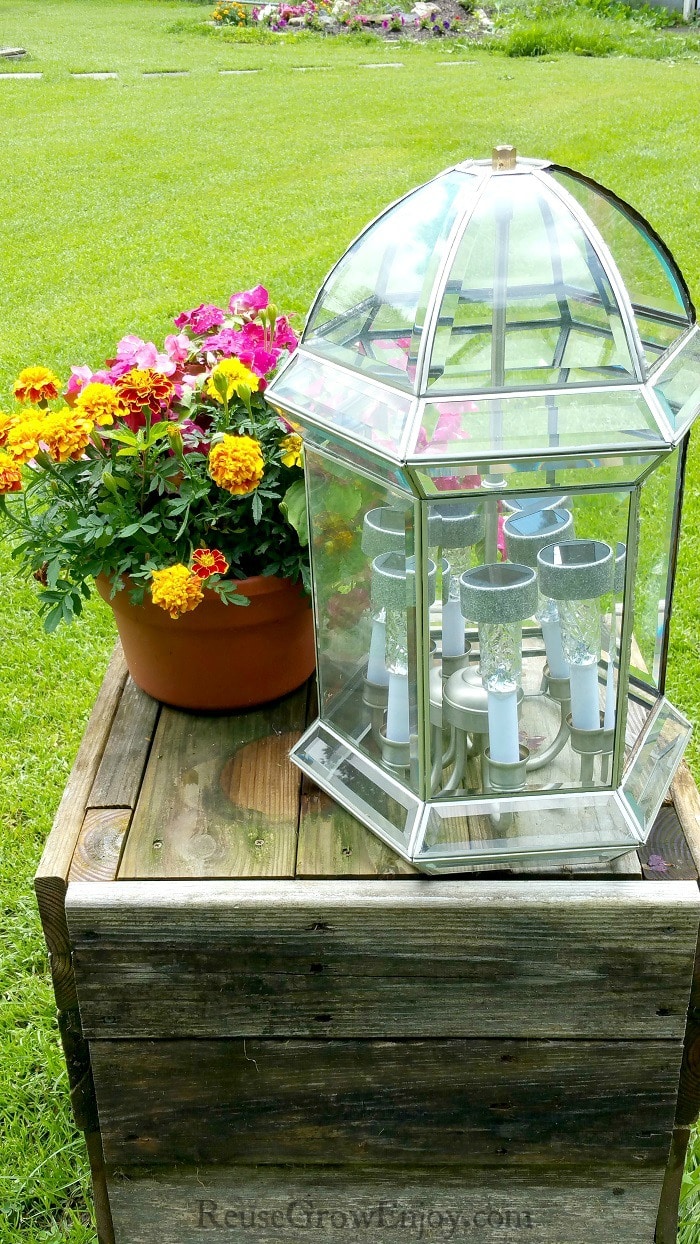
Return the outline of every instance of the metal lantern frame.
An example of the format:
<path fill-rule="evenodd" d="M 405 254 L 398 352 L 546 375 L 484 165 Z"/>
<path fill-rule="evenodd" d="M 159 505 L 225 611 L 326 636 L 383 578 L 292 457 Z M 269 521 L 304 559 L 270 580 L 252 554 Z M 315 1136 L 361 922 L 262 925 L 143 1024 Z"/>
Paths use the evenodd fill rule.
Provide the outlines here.
<path fill-rule="evenodd" d="M 374 323 L 382 307 L 381 290 L 346 310 L 347 341 L 342 313 L 319 320 L 330 288 L 377 225 L 390 224 L 415 191 L 390 206 L 365 228 L 326 279 L 312 307 L 300 346 L 266 391 L 270 404 L 303 428 L 309 459 L 343 468 L 401 498 L 411 513 L 408 555 L 415 559 L 410 604 L 415 619 L 411 647 L 417 675 L 409 762 L 402 767 L 392 752 L 372 757 L 353 732 L 332 721 L 324 709 L 291 754 L 296 764 L 405 858 L 428 872 L 453 871 L 525 856 L 533 862 L 601 860 L 624 852 L 646 838 L 689 736 L 690 726 L 664 696 L 672 585 L 674 580 L 688 432 L 700 409 L 700 334 L 688 288 L 668 248 L 638 212 L 599 184 L 561 165 L 517 158 L 512 148 L 497 148 L 491 161 L 464 161 L 426 184 L 425 190 L 453 174 L 469 179 L 422 284 L 430 293 L 416 309 L 410 337 L 405 327 Z M 493 785 L 482 791 L 459 787 L 435 797 L 436 677 L 432 664 L 431 606 L 435 585 L 425 570 L 436 545 L 429 526 L 437 508 L 466 498 L 481 506 L 485 518 L 484 563 L 497 563 L 498 508 L 549 508 L 563 498 L 624 493 L 628 498 L 626 549 L 615 572 L 624 605 L 615 641 L 617 725 L 598 789 L 552 791 Z M 570 313 L 571 299 L 585 302 L 585 291 L 571 287 L 553 258 L 551 287 L 518 282 L 517 295 L 523 304 L 553 294 L 561 316 L 507 320 L 513 291 L 508 278 L 509 217 L 497 208 L 503 191 L 516 200 L 522 189 L 543 202 L 543 227 L 555 256 L 558 238 L 550 204 L 579 230 L 597 293 L 588 300 L 609 315 L 609 327 L 577 321 Z M 653 670 L 647 681 L 630 670 L 641 489 L 647 479 L 675 452 L 663 617 Z M 572 191 L 572 183 L 619 214 L 645 241 L 677 296 L 675 309 L 634 303 L 605 239 Z M 445 311 L 457 257 L 481 206 L 494 202 L 492 286 L 468 295 L 475 306 L 481 292 L 492 308 L 491 323 L 449 324 Z M 447 331 L 473 343 L 488 339 L 488 375 L 450 385 L 434 363 L 436 343 Z M 513 333 L 556 336 L 547 383 L 509 383 L 508 342 Z M 596 365 L 594 379 L 571 379 L 564 362 L 571 333 L 588 334 L 629 358 L 630 375 L 616 366 Z M 578 841 L 575 833 L 519 833 L 517 825 L 534 826 L 551 812 L 564 819 L 590 809 L 616 823 L 609 841 Z M 425 427 L 440 424 L 439 408 L 465 405 L 476 413 L 474 437 L 461 446 L 432 443 Z M 494 836 L 480 843 L 459 842 L 459 832 L 430 845 L 435 816 L 487 819 Z M 540 418 L 539 438 L 524 444 L 511 434 L 523 412 L 535 410 Z M 383 362 L 374 346 L 403 341 L 408 358 L 403 372 Z M 607 403 L 631 418 L 596 436 L 596 413 Z M 360 661 L 334 702 L 357 701 L 364 673 Z M 369 702 L 364 688 L 365 729 L 380 737 L 383 705 Z M 567 410 L 580 410 L 590 403 L 590 437 L 567 425 Z M 456 471 L 448 492 L 440 492 L 435 481 L 452 466 Z M 525 626 L 524 643 L 535 643 L 538 627 Z M 467 667 L 447 660 L 447 674 Z M 326 348 L 332 333 L 341 344 Z"/>

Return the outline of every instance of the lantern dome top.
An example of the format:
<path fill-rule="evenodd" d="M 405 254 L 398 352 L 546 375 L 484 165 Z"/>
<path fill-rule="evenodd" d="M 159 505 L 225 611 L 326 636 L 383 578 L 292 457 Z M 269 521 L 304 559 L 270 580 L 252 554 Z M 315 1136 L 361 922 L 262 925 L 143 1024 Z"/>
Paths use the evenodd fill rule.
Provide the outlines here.
<path fill-rule="evenodd" d="M 637 212 L 602 186 L 562 166 L 518 157 L 513 148 L 495 148 L 492 160 L 460 162 L 393 204 L 358 236 L 328 276 L 311 310 L 300 348 L 268 390 L 268 400 L 293 416 L 401 464 L 474 460 L 491 456 L 648 449 L 654 453 L 676 443 L 700 410 L 700 341 L 686 284 L 668 248 Z"/>

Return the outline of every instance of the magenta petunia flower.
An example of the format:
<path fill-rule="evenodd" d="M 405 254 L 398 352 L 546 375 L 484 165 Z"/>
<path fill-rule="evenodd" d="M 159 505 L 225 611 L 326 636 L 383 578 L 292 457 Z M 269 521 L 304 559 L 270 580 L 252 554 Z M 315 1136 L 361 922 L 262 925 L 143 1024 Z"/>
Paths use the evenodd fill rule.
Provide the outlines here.
<path fill-rule="evenodd" d="M 298 344 L 298 338 L 292 329 L 286 316 L 279 316 L 276 321 L 273 342 L 273 346 L 279 349 L 286 348 L 291 351 L 295 350 Z"/>
<path fill-rule="evenodd" d="M 232 314 L 236 315 L 249 314 L 256 314 L 266 308 L 269 302 L 269 295 L 267 289 L 260 284 L 247 291 L 241 291 L 232 295 L 229 302 L 229 308 Z"/>
<path fill-rule="evenodd" d="M 177 328 L 189 326 L 194 335 L 199 336 L 211 331 L 211 329 L 223 324 L 225 318 L 224 311 L 212 304 L 202 304 L 189 311 L 184 311 L 173 320 Z"/>

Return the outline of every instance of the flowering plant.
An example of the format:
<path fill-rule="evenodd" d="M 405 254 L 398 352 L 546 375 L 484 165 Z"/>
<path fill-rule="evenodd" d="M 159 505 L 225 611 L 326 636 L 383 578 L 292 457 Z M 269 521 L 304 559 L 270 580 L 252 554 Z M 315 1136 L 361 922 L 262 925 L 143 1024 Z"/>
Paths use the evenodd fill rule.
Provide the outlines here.
<path fill-rule="evenodd" d="M 248 603 L 238 589 L 241 578 L 261 574 L 306 580 L 307 564 L 301 437 L 265 404 L 263 392 L 283 353 L 295 349 L 297 340 L 287 316 L 278 314 L 263 286 L 232 295 L 227 310 L 207 303 L 178 315 L 162 349 L 133 335 L 121 339 L 114 357 L 95 373 L 87 366 L 73 367 L 66 387 L 47 367 L 27 367 L 14 382 L 15 410 L 0 414 L 0 510 L 15 537 L 14 555 L 39 579 L 47 631 L 79 614 L 93 577 L 108 575 L 114 595 L 127 579 L 132 602 L 142 603 L 146 594 L 175 618 L 199 605 L 205 584 L 227 603 Z"/>

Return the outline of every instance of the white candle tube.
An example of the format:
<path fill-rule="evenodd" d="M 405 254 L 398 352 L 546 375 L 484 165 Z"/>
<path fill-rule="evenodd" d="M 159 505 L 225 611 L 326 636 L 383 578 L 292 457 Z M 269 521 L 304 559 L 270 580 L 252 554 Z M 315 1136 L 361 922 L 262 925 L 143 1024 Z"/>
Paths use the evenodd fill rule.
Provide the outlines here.
<path fill-rule="evenodd" d="M 386 624 L 384 618 L 373 620 L 369 656 L 366 676 L 368 681 L 379 686 L 387 686 L 389 682 L 389 674 L 386 668 Z"/>
<path fill-rule="evenodd" d="M 569 678 L 569 667 L 563 653 L 560 623 L 558 618 L 541 620 L 541 628 L 544 641 L 547 660 L 550 674 L 555 678 Z"/>
<path fill-rule="evenodd" d="M 409 701 L 408 674 L 389 673 L 386 737 L 388 741 L 396 743 L 409 743 Z"/>
<path fill-rule="evenodd" d="M 488 713 L 489 748 L 491 760 L 500 763 L 517 763 L 520 757 L 519 750 L 519 734 L 517 696 L 517 689 L 506 691 L 488 691 L 487 701 Z"/>
<path fill-rule="evenodd" d="M 569 674 L 571 695 L 572 723 L 575 728 L 585 730 L 600 729 L 599 687 L 598 682 L 598 663 L 594 656 L 586 664 L 572 662 L 569 666 Z"/>
<path fill-rule="evenodd" d="M 609 646 L 605 699 L 604 727 L 607 731 L 615 728 L 615 701 L 614 666 L 616 647 L 616 620 L 615 609 L 613 604 L 611 623 L 611 630 Z"/>
<path fill-rule="evenodd" d="M 459 599 L 450 597 L 442 608 L 442 657 L 457 657 L 465 654 L 465 624 Z"/>

